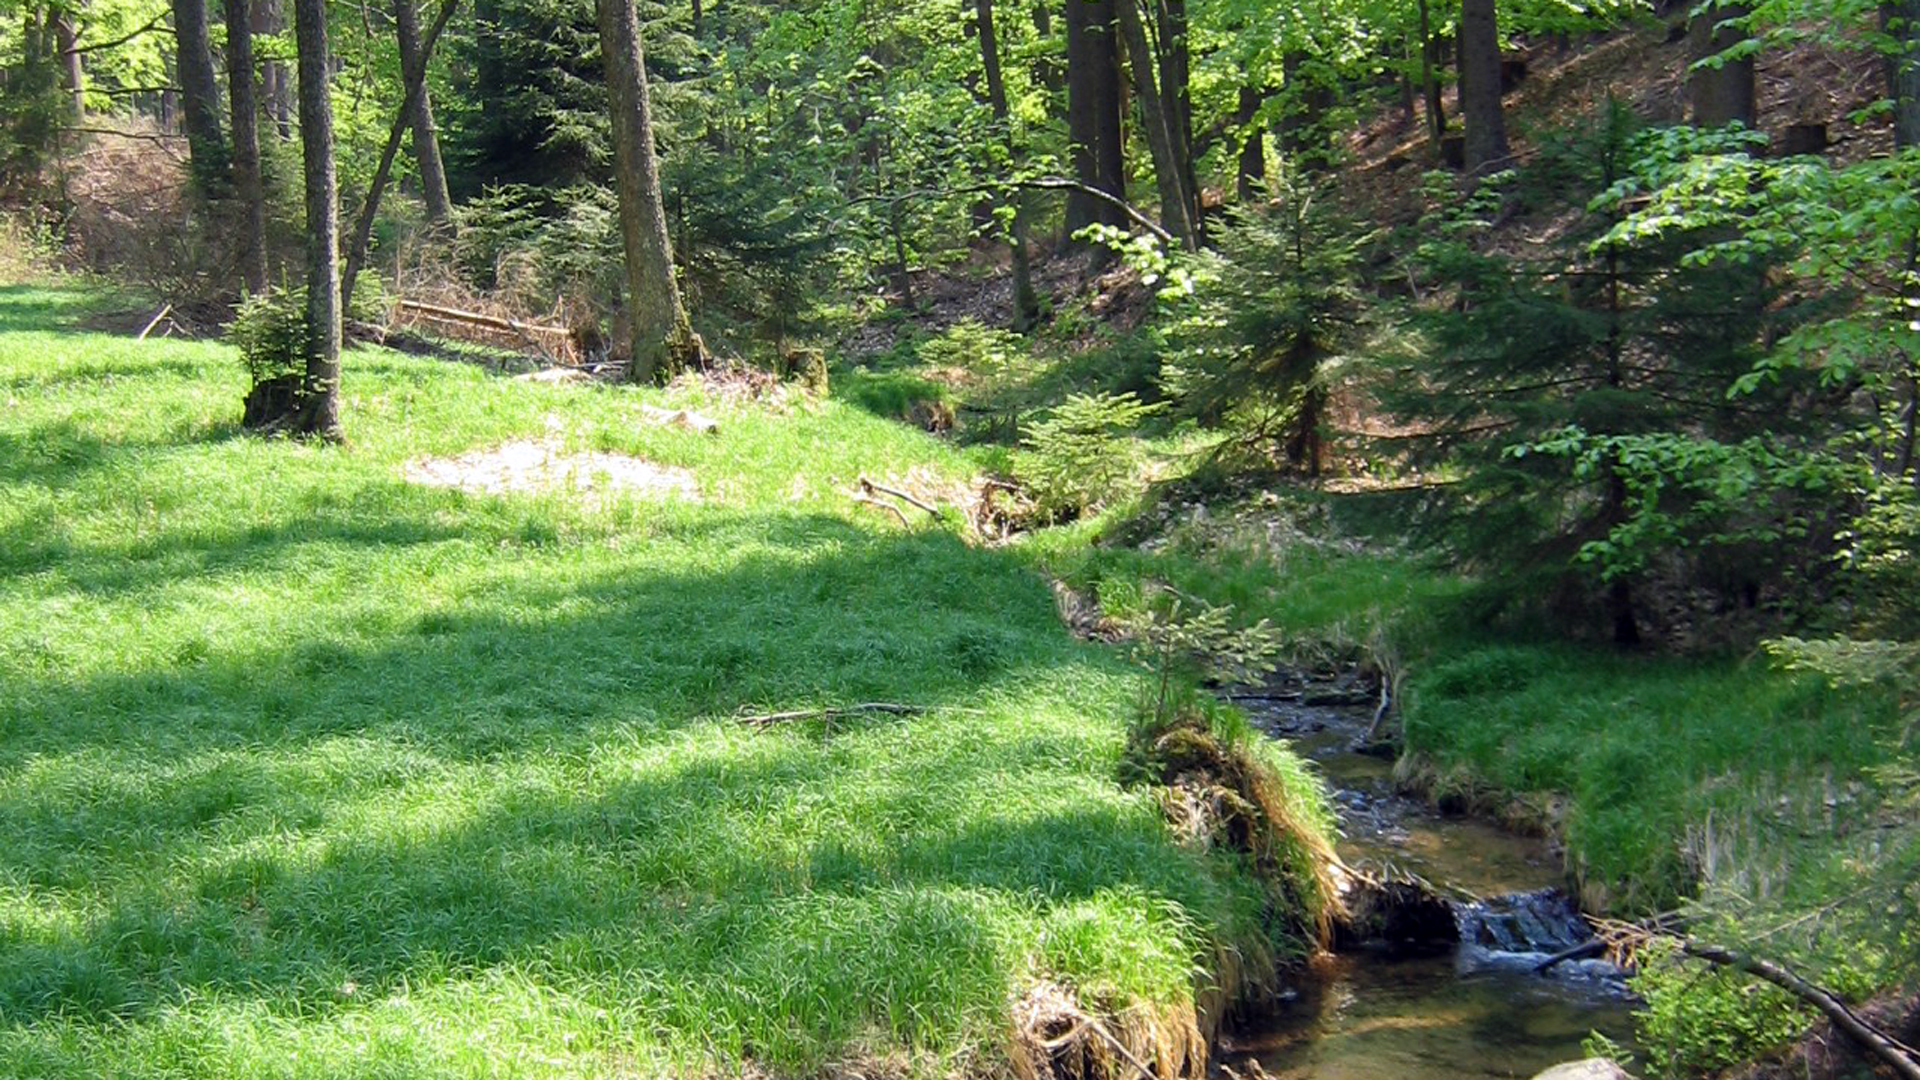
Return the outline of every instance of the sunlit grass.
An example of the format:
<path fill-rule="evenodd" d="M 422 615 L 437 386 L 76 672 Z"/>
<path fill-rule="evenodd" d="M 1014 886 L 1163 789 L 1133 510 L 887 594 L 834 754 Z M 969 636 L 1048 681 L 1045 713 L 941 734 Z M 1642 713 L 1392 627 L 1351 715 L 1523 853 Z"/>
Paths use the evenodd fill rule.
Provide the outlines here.
<path fill-rule="evenodd" d="M 0 874 L 0 1076 L 640 1076 L 754 1065 L 797 1076 L 846 1060 L 883 1057 L 921 1073 L 992 1072 L 1005 1046 L 1008 999 L 1041 977 L 1066 980 L 1103 1003 L 1190 1001 L 1200 959 L 1253 933 L 1258 891 L 1229 860 L 1176 845 L 1151 793 L 1117 780 L 1139 676 L 1061 629 L 1045 583 L 1013 555 L 970 548 L 946 530 L 907 531 L 846 498 L 855 477 L 920 466 L 961 478 L 972 464 L 939 442 L 833 402 L 766 407 L 686 398 L 721 421 L 718 437 L 646 423 L 639 406 L 659 392 L 520 384 L 474 368 L 363 350 L 346 359 L 346 448 L 260 441 L 235 431 L 244 377 L 223 345 L 121 339 L 74 328 L 88 301 L 72 291 L 0 289 Z M 519 438 L 625 453 L 694 471 L 702 502 L 463 494 L 406 484 L 401 464 Z M 929 706 L 923 715 L 748 727 L 736 713 L 879 700 Z"/>

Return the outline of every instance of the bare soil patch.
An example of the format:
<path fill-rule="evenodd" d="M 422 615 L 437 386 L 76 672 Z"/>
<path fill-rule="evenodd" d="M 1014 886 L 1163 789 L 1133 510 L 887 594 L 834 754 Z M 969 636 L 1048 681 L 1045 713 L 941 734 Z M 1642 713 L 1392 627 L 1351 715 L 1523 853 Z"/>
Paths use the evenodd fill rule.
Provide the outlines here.
<path fill-rule="evenodd" d="M 409 482 L 482 494 L 564 491 L 602 495 L 632 493 L 651 498 L 700 500 L 695 474 L 684 468 L 659 465 L 639 458 L 606 452 L 573 452 L 551 440 L 519 440 L 453 457 L 418 459 L 403 466 L 403 474 Z"/>

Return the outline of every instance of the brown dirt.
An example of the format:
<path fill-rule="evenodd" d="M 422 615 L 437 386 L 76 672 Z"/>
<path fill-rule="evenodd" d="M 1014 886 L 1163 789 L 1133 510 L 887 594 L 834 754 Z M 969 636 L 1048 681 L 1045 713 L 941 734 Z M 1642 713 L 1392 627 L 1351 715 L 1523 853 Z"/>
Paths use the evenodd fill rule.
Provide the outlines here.
<path fill-rule="evenodd" d="M 1575 124 L 1604 104 L 1610 94 L 1656 123 L 1678 123 L 1685 117 L 1686 42 L 1671 40 L 1667 22 L 1655 22 L 1595 36 L 1589 44 L 1563 51 L 1549 43 L 1531 44 L 1508 54 L 1527 63 L 1529 76 L 1505 98 L 1511 139 L 1517 160 L 1531 158 L 1538 133 Z M 1757 69 L 1759 125 L 1778 144 L 1790 125 L 1825 122 L 1833 145 L 1829 157 L 1839 165 L 1891 150 L 1891 129 L 1884 117 L 1858 123 L 1852 118 L 1882 96 L 1880 61 L 1875 53 L 1809 41 L 1763 51 Z M 1419 214 L 1421 177 L 1435 162 L 1421 106 L 1410 125 L 1397 107 L 1383 110 L 1349 137 L 1346 146 L 1354 161 L 1342 184 L 1353 200 L 1384 222 L 1406 222 Z M 1457 88 L 1449 87 L 1442 98 L 1448 117 L 1458 117 Z"/>
<path fill-rule="evenodd" d="M 568 491 L 605 497 L 630 492 L 648 498 L 700 500 L 695 474 L 683 468 L 657 465 L 639 458 L 603 452 L 569 452 L 552 440 L 520 440 L 454 457 L 418 459 L 403 466 L 403 474 L 410 482 L 483 494 L 525 493 Z"/>

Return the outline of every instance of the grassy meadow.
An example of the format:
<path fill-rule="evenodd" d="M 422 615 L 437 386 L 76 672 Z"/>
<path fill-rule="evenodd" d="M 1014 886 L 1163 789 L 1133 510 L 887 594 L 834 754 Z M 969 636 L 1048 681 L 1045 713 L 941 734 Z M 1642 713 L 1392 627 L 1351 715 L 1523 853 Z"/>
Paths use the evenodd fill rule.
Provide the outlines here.
<path fill-rule="evenodd" d="M 1204 958 L 1257 937 L 1258 890 L 1234 861 L 1177 844 L 1151 791 L 1117 779 L 1140 676 L 1062 629 L 1045 583 L 1018 554 L 970 547 L 939 525 L 903 527 L 847 498 L 859 474 L 970 474 L 969 461 L 939 441 L 832 401 L 772 408 L 679 396 L 720 419 L 715 437 L 643 421 L 663 391 L 519 383 L 470 366 L 359 349 L 346 357 L 343 449 L 255 439 L 236 430 L 245 378 L 230 348 L 88 331 L 94 300 L 71 288 L 0 288 L 0 995 L 0 1077 L 544 1077 L 810 1073 L 856 1061 L 922 1075 L 1003 1071 L 1011 1001 L 1040 979 L 1064 981 L 1104 1008 L 1183 1006 L 1205 989 Z M 698 502 L 559 493 L 481 496 L 405 482 L 405 462 L 539 438 L 692 470 Z M 871 701 L 927 706 L 924 714 L 748 726 L 739 714 Z"/>

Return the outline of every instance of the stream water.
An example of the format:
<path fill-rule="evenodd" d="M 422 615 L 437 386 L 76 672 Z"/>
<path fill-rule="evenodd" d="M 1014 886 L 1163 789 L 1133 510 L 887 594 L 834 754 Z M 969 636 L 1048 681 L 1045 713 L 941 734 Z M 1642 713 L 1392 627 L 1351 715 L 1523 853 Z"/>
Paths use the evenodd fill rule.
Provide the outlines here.
<path fill-rule="evenodd" d="M 1323 1080 L 1432 1080 L 1485 1077 L 1529 1077 L 1553 1064 L 1585 1057 L 1581 1043 L 1594 1030 L 1628 1043 L 1632 1002 L 1616 969 L 1598 960 L 1566 962 L 1541 975 L 1534 970 L 1543 958 L 1585 939 L 1589 930 L 1563 892 L 1560 861 L 1543 841 L 1517 835 L 1482 821 L 1444 816 L 1394 790 L 1391 761 L 1361 752 L 1372 708 L 1321 688 L 1299 686 L 1239 702 L 1259 725 L 1319 764 L 1335 793 L 1343 821 L 1342 858 L 1352 866 L 1393 877 L 1416 877 L 1447 897 L 1458 940 L 1416 950 L 1362 947 L 1324 958 L 1294 996 L 1239 1034 L 1229 1048 L 1228 1063 L 1253 1061 L 1275 1077 Z"/>

